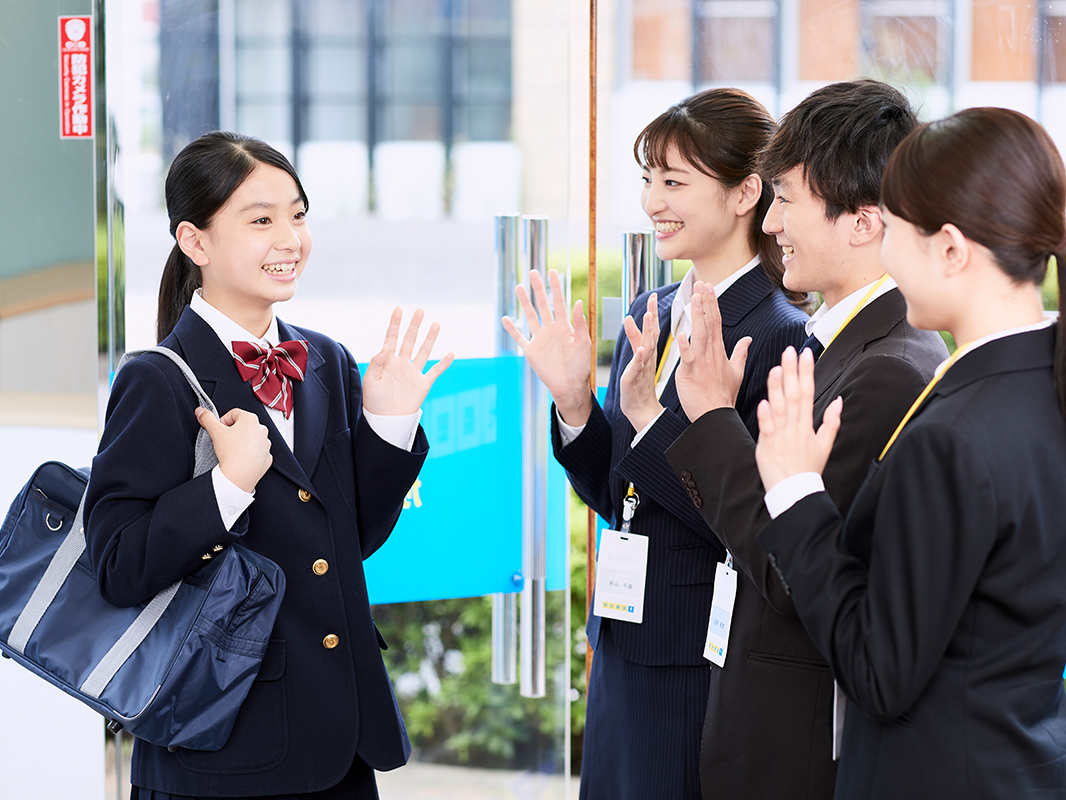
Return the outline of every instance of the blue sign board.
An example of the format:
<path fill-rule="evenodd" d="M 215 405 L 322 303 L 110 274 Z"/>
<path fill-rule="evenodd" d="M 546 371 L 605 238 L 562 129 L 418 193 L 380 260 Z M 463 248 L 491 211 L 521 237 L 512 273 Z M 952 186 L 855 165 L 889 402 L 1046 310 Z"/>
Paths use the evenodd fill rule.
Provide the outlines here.
<path fill-rule="evenodd" d="M 407 498 L 398 523 L 387 543 L 364 564 L 371 603 L 405 602 L 521 591 L 522 585 L 522 406 L 523 358 L 510 356 L 490 359 L 458 360 L 437 380 L 423 408 L 422 424 L 430 444 L 429 455 Z M 554 590 L 566 587 L 567 491 L 564 470 L 550 457 L 546 589 Z"/>

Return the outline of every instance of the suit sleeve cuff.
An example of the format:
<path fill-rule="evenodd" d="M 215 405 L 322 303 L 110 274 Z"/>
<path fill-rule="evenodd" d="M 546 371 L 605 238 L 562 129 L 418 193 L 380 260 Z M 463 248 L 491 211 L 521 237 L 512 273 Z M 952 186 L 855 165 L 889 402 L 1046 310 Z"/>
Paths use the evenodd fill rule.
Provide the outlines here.
<path fill-rule="evenodd" d="M 766 492 L 764 501 L 771 518 L 775 519 L 804 497 L 824 490 L 824 485 L 821 474 L 816 472 L 805 472 L 794 475 L 779 482 Z"/>
<path fill-rule="evenodd" d="M 381 439 L 396 447 L 411 452 L 422 414 L 421 408 L 413 414 L 405 415 L 381 415 L 370 412 L 363 408 L 363 415 L 371 428 Z"/>
<path fill-rule="evenodd" d="M 561 444 L 564 448 L 577 438 L 585 429 L 586 425 L 576 426 L 572 426 L 566 423 L 556 409 L 555 413 Z"/>
<path fill-rule="evenodd" d="M 663 407 L 658 414 L 645 426 L 635 435 L 630 445 L 630 449 L 635 448 L 642 438 L 647 434 L 665 412 L 667 410 Z"/>
<path fill-rule="evenodd" d="M 226 531 L 231 531 L 235 523 L 240 516 L 251 504 L 254 498 L 254 491 L 250 493 L 245 492 L 234 484 L 222 473 L 220 466 L 216 465 L 212 470 L 211 474 L 213 487 L 221 518 Z"/>

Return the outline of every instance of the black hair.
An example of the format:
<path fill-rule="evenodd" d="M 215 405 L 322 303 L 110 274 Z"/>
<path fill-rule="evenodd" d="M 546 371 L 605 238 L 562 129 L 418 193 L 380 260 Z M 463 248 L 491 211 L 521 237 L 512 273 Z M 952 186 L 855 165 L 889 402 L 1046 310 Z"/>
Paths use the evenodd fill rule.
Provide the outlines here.
<path fill-rule="evenodd" d="M 771 115 L 757 100 L 739 89 L 718 88 L 697 93 L 674 105 L 650 123 L 637 138 L 634 145 L 634 156 L 642 168 L 667 168 L 666 156 L 671 146 L 676 147 L 680 158 L 729 189 L 739 186 L 749 175 L 758 174 L 758 158 L 777 128 Z M 748 234 L 749 246 L 758 254 L 763 271 L 793 304 L 803 306 L 809 301 L 806 294 L 785 289 L 783 282 L 782 252 L 775 239 L 762 231 L 762 221 L 773 200 L 773 188 L 763 180 L 761 194 L 755 207 Z"/>
<path fill-rule="evenodd" d="M 292 177 L 306 209 L 308 205 L 306 194 L 294 168 L 285 156 L 259 139 L 232 132 L 214 131 L 201 136 L 182 149 L 172 163 L 165 183 L 165 195 L 172 237 L 181 222 L 188 222 L 200 229 L 209 229 L 214 216 L 260 163 L 280 168 Z M 176 242 L 164 268 L 159 291 L 157 321 L 157 341 L 161 341 L 170 334 L 195 291 L 203 285 L 199 267 L 183 253 Z"/>
<path fill-rule="evenodd" d="M 765 180 L 774 181 L 795 167 L 802 167 L 809 191 L 824 202 L 827 218 L 832 222 L 845 213 L 856 213 L 860 207 L 879 204 L 882 175 L 889 158 L 896 146 L 918 126 L 918 119 L 907 98 L 895 88 L 878 81 L 866 79 L 831 84 L 813 92 L 781 118 L 777 132 L 761 157 L 760 170 Z"/>

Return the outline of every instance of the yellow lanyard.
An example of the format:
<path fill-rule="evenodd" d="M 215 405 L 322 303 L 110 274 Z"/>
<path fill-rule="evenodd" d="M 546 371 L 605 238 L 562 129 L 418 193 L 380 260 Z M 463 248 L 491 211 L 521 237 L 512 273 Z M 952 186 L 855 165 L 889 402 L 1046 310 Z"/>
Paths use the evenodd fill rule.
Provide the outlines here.
<path fill-rule="evenodd" d="M 852 320 L 865 306 L 874 294 L 885 282 L 889 276 L 886 272 L 875 282 L 859 302 L 853 309 L 841 325 L 825 345 L 823 349 L 823 353 Z"/>
<path fill-rule="evenodd" d="M 878 461 L 882 460 L 905 426 L 935 386 L 952 365 L 971 348 L 972 343 L 957 349 L 935 374 L 933 378 L 914 402 L 897 427 L 879 456 Z"/>
<path fill-rule="evenodd" d="M 667 360 L 673 340 L 672 331 L 669 336 L 662 356 L 658 365 L 655 377 L 655 384 L 658 384 L 663 370 Z"/>

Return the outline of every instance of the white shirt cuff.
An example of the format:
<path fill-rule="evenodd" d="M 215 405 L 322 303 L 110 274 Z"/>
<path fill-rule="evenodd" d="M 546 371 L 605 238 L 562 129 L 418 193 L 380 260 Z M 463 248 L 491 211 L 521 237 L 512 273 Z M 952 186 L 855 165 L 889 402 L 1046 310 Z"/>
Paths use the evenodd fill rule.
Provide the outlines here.
<path fill-rule="evenodd" d="M 576 426 L 572 426 L 566 423 L 557 410 L 555 412 L 562 446 L 565 447 L 577 438 L 583 431 L 586 425 Z"/>
<path fill-rule="evenodd" d="M 229 480 L 222 472 L 220 466 L 216 465 L 212 470 L 211 474 L 216 500 L 225 529 L 229 531 L 240 516 L 251 504 L 254 499 L 254 493 L 246 493 Z"/>
<path fill-rule="evenodd" d="M 664 406 L 654 418 L 635 435 L 630 445 L 630 449 L 634 448 L 645 435 L 654 425 L 666 410 Z"/>
<path fill-rule="evenodd" d="M 422 414 L 421 408 L 413 414 L 403 415 L 379 415 L 368 411 L 364 408 L 363 413 L 369 425 L 380 438 L 396 447 L 411 452 Z"/>
<path fill-rule="evenodd" d="M 816 472 L 803 472 L 791 476 L 779 482 L 766 492 L 764 499 L 767 509 L 772 519 L 785 512 L 800 500 L 807 496 L 824 490 L 824 484 L 821 474 Z"/>

